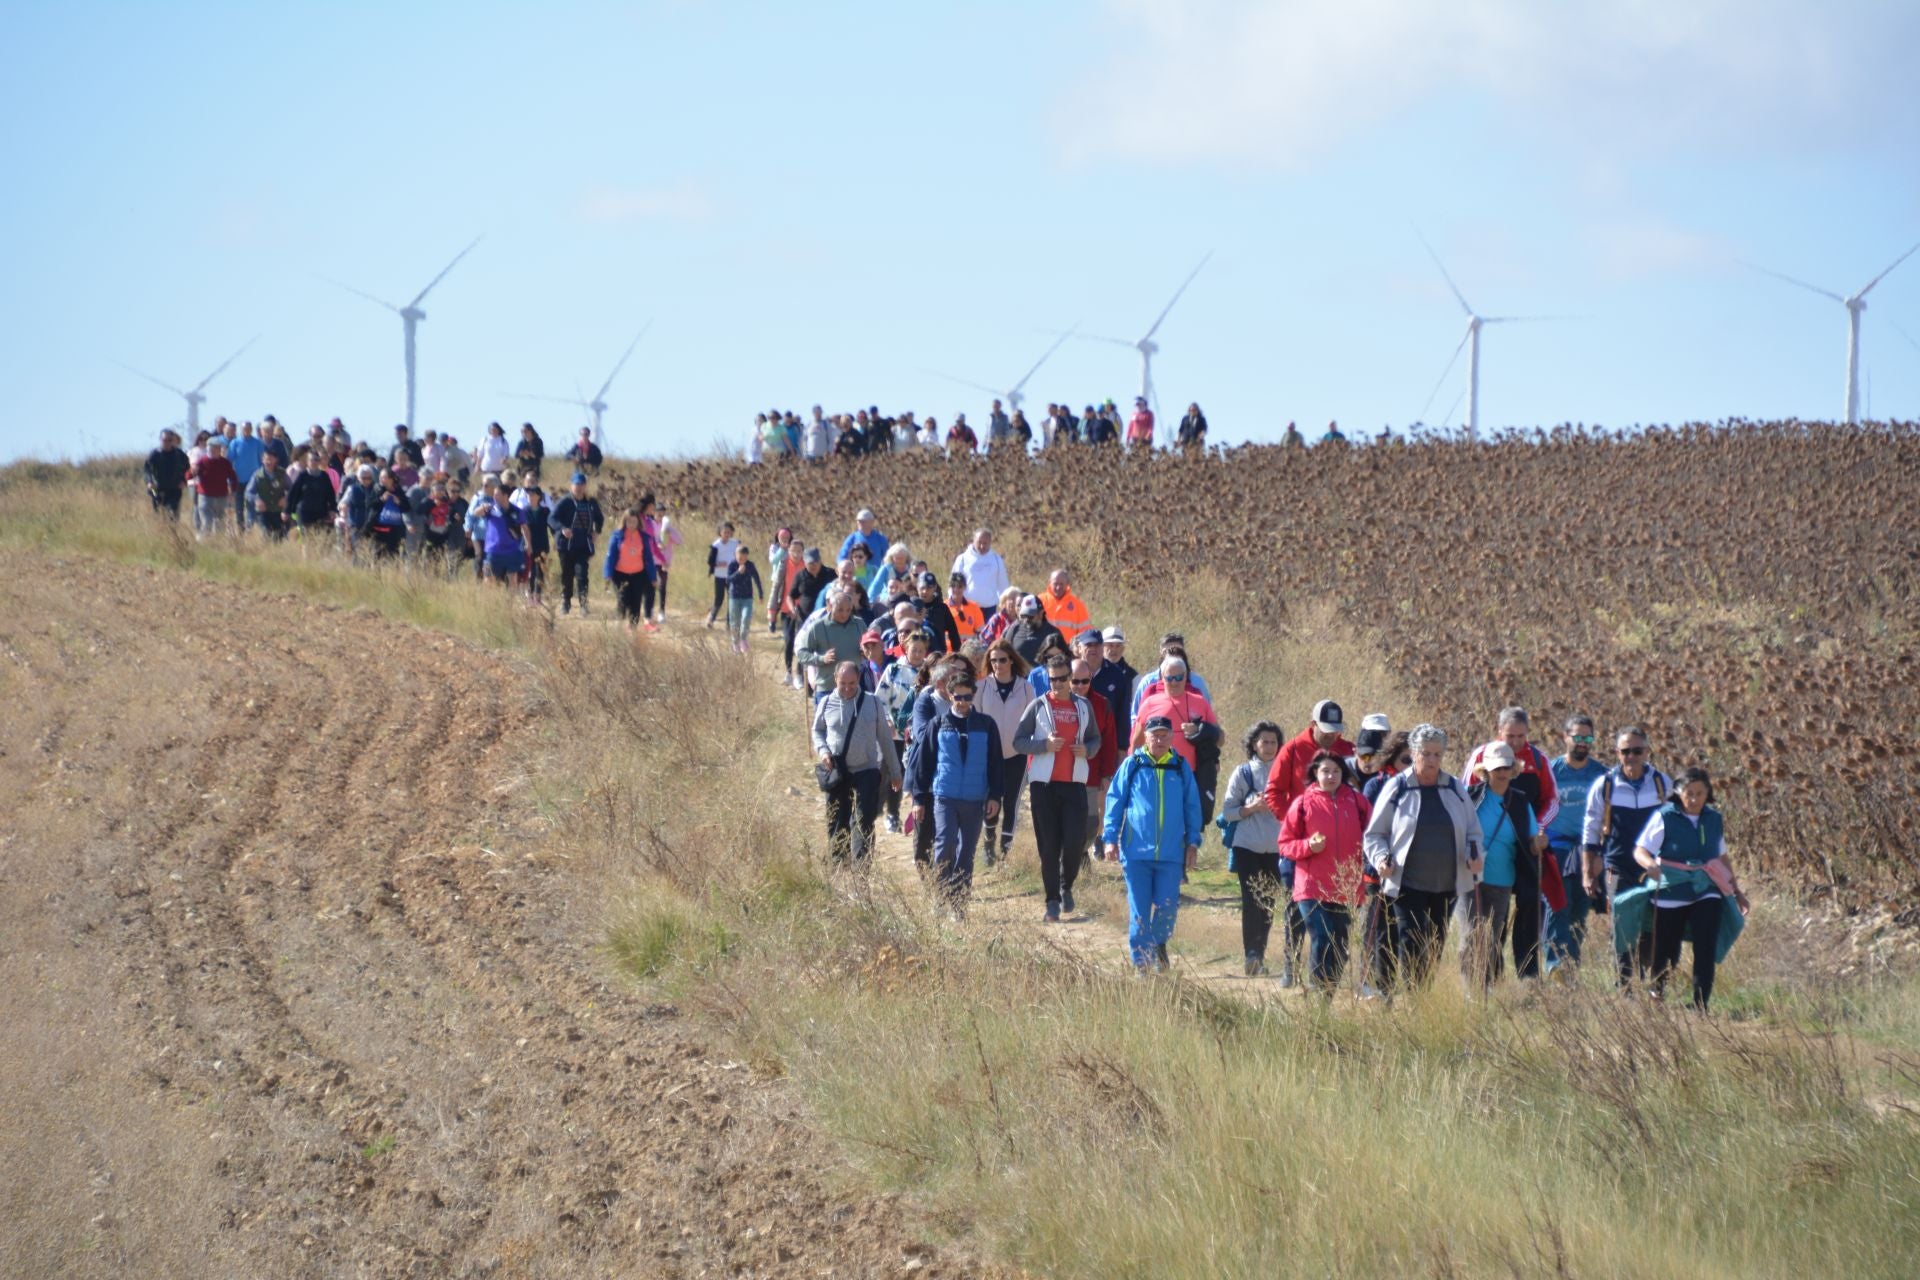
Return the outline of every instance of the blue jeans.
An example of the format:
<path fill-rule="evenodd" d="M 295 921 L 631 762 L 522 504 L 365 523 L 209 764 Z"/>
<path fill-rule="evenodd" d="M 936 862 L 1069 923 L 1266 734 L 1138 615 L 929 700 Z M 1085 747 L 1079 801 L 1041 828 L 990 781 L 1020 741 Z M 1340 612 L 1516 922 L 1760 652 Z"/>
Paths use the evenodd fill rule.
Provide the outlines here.
<path fill-rule="evenodd" d="M 1583 879 L 1578 873 L 1570 877 L 1563 874 L 1567 905 L 1564 909 L 1548 911 L 1545 953 L 1546 968 L 1549 972 L 1565 959 L 1578 966 L 1591 905 Z"/>
<path fill-rule="evenodd" d="M 739 598 L 735 597 L 728 600 L 728 617 L 730 637 L 737 643 L 745 643 L 749 638 L 753 603 L 753 598 Z"/>
<path fill-rule="evenodd" d="M 931 806 L 934 832 L 933 843 L 933 861 L 936 883 L 940 891 L 956 904 L 964 903 L 970 893 L 976 852 L 984 821 L 985 802 L 950 799 L 935 796 Z"/>
<path fill-rule="evenodd" d="M 1309 942 L 1311 970 L 1314 986 L 1330 993 L 1347 960 L 1350 911 L 1344 904 L 1314 900 L 1303 900 L 1297 904 Z"/>
<path fill-rule="evenodd" d="M 1181 860 L 1156 860 L 1130 859 L 1123 862 L 1129 904 L 1129 954 L 1135 968 L 1144 968 L 1156 959 L 1158 948 L 1167 944 L 1175 927 L 1180 886 L 1185 870 Z"/>

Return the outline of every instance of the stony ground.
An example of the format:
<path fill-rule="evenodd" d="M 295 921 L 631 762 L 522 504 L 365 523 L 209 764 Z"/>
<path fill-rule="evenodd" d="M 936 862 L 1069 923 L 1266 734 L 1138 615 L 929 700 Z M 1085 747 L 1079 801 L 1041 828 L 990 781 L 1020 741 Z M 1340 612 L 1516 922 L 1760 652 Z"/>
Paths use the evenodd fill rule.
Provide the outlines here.
<path fill-rule="evenodd" d="M 862 1192 L 783 1084 L 728 1060 L 697 1024 L 616 980 L 592 945 L 600 930 L 599 885 L 561 857 L 532 858 L 521 838 L 543 749 L 525 671 L 450 638 L 291 598 L 249 595 L 176 574 L 7 553 L 0 561 L 0 1070 L 0 1275 L 471 1275 L 836 1276 L 962 1274 L 976 1269 L 926 1244 L 908 1205 Z"/>

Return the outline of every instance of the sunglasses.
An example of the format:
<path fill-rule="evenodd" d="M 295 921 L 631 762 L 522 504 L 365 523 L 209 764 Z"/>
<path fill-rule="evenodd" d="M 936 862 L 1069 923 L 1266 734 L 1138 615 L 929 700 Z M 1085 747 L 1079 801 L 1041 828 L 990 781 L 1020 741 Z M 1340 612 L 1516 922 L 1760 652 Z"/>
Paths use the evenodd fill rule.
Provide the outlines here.
<path fill-rule="evenodd" d="M 1570 740 L 1574 743 L 1588 745 L 1592 744 L 1595 740 L 1594 735 L 1573 735 Z"/>
<path fill-rule="evenodd" d="M 955 705 L 971 705 L 974 701 L 974 695 L 970 693 L 956 694 L 951 696 L 950 701 Z"/>
<path fill-rule="evenodd" d="M 1075 679 L 1070 682 L 1073 687 L 1079 688 L 1090 687 L 1091 683 L 1091 679 Z"/>
<path fill-rule="evenodd" d="M 1618 754 L 1623 756 L 1636 757 L 1646 755 L 1646 747 L 1625 747 L 1617 749 Z"/>

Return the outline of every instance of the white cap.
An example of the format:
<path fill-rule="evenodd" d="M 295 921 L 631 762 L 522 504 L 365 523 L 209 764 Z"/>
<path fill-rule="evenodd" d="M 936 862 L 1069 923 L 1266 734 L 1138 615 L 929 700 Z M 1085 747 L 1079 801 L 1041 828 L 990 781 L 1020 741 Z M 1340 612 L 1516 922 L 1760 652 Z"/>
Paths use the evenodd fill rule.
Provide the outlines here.
<path fill-rule="evenodd" d="M 1516 767 L 1516 758 L 1511 747 L 1504 740 L 1496 740 L 1486 744 L 1481 750 L 1478 767 L 1489 772 L 1495 769 Z"/>
<path fill-rule="evenodd" d="M 1116 625 L 1105 629 L 1102 637 L 1105 644 L 1126 644 L 1126 638 L 1121 628 Z"/>
<path fill-rule="evenodd" d="M 1329 699 L 1323 699 L 1315 704 L 1311 716 L 1319 732 L 1337 734 L 1344 730 L 1344 713 L 1338 703 Z"/>

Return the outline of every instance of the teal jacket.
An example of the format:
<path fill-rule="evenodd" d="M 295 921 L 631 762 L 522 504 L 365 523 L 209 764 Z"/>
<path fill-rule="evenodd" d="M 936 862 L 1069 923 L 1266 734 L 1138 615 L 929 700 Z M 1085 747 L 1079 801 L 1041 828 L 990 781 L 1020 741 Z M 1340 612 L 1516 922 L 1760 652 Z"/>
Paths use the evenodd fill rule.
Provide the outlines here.
<path fill-rule="evenodd" d="M 1640 937 L 1652 929 L 1655 915 L 1654 905 L 1658 892 L 1657 884 L 1644 884 L 1615 895 L 1611 902 L 1613 941 L 1616 954 L 1627 954 L 1634 949 Z M 1716 963 L 1725 959 L 1744 927 L 1744 916 L 1733 899 L 1724 897 L 1716 946 Z"/>
<path fill-rule="evenodd" d="M 1156 762 L 1142 747 L 1128 754 L 1109 785 L 1102 841 L 1119 846 L 1121 861 L 1184 861 L 1186 847 L 1201 844 L 1203 829 L 1199 792 L 1193 769 L 1175 752 Z"/>

